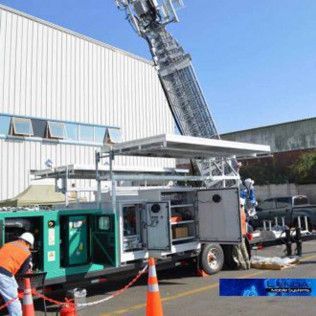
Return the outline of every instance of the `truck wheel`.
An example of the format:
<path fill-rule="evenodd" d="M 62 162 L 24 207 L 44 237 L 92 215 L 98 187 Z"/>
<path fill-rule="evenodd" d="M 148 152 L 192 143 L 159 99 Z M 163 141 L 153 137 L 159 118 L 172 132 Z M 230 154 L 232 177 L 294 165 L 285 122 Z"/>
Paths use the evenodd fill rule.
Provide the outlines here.
<path fill-rule="evenodd" d="M 218 272 L 222 269 L 224 262 L 224 255 L 222 247 L 218 244 L 212 243 L 210 244 L 205 244 L 202 250 L 201 255 L 201 266 L 204 271 L 208 274 L 210 275 L 214 274 Z"/>

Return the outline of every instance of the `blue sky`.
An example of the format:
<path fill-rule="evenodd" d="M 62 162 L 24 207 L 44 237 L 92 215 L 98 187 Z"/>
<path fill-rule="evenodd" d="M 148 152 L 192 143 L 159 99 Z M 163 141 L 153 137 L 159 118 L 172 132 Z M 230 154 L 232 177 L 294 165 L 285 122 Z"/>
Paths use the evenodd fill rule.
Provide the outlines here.
<path fill-rule="evenodd" d="M 186 7 L 179 12 L 180 23 L 172 25 L 169 29 L 192 57 L 195 69 L 220 133 L 316 116 L 316 0 L 184 0 Z M 124 18 L 124 14 L 116 9 L 113 0 L 0 0 L 0 3 L 17 9 L 147 58 L 151 58 L 145 42 L 134 33 Z"/>

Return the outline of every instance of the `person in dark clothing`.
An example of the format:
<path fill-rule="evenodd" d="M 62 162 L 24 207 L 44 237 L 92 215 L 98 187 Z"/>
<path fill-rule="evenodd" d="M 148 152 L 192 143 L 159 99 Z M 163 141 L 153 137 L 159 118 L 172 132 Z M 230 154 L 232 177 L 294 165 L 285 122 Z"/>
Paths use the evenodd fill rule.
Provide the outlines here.
<path fill-rule="evenodd" d="M 16 281 L 17 276 L 25 274 L 28 270 L 32 268 L 32 258 L 30 250 L 34 244 L 34 236 L 30 233 L 26 232 L 21 235 L 18 240 L 4 244 L 0 250 L 0 293 L 5 301 L 6 302 L 12 300 L 18 296 L 18 285 Z M 21 302 L 17 299 L 8 306 L 9 315 L 14 316 L 21 316 L 22 314 Z"/>

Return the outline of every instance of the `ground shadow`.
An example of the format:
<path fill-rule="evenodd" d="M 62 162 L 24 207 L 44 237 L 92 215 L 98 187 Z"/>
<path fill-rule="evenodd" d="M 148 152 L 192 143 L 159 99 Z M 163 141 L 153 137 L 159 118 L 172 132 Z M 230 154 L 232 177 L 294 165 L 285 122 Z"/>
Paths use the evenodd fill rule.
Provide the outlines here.
<path fill-rule="evenodd" d="M 314 260 L 309 260 L 305 261 L 301 261 L 300 264 L 301 265 L 312 264 L 316 264 L 316 261 Z"/>

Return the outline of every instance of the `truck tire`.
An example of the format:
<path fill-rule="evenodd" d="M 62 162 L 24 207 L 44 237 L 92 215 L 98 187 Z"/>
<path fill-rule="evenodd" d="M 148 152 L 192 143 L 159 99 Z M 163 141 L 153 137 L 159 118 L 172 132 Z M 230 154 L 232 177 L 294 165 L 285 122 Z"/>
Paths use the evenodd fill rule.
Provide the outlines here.
<path fill-rule="evenodd" d="M 200 256 L 202 269 L 208 274 L 210 275 L 214 274 L 218 272 L 222 269 L 224 262 L 224 253 L 222 248 L 219 244 L 213 243 L 209 243 L 211 244 L 205 244 L 202 249 Z"/>

